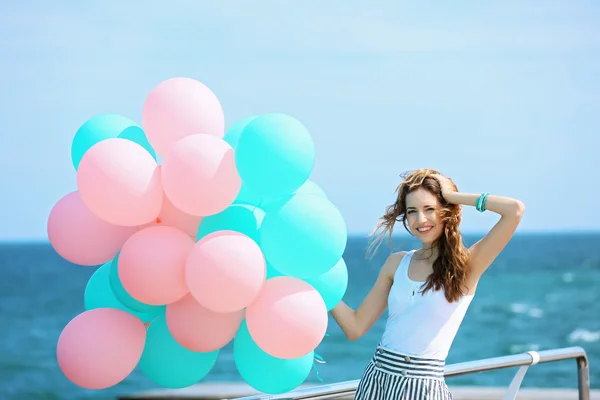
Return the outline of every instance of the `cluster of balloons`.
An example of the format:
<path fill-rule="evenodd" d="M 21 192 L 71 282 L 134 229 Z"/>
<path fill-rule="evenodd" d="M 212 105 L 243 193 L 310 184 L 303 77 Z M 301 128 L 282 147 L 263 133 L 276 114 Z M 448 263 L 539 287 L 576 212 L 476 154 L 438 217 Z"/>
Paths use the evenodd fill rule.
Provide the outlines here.
<path fill-rule="evenodd" d="M 304 383 L 314 364 L 315 350 L 326 334 L 329 312 L 341 299 L 346 290 L 348 277 L 343 255 L 348 237 L 343 217 L 319 186 L 309 179 L 314 166 L 315 150 L 311 136 L 303 124 L 286 114 L 263 114 L 237 121 L 226 132 L 222 107 L 214 93 L 202 83 L 186 77 L 166 80 L 152 89 L 145 101 L 141 126 L 120 115 L 106 114 L 91 118 L 78 129 L 71 146 L 78 189 L 64 196 L 54 206 L 48 218 L 48 239 L 57 253 L 72 263 L 84 266 L 99 266 L 88 282 L 84 296 L 85 310 L 65 325 L 57 344 L 57 362 L 67 378 L 80 387 L 99 390 L 119 383 L 137 368 L 156 384 L 170 388 L 182 388 L 198 382 L 212 370 L 221 349 L 232 341 L 236 368 L 249 386 L 266 393 L 284 393 Z"/>

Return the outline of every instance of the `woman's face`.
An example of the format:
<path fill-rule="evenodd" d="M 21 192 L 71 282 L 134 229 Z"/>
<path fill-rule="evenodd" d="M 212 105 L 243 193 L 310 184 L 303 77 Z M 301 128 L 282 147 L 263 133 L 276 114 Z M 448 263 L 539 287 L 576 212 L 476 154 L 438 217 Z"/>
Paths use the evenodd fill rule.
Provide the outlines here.
<path fill-rule="evenodd" d="M 406 203 L 406 214 L 408 226 L 413 234 L 424 244 L 430 244 L 440 237 L 443 231 L 444 226 L 441 217 L 437 211 L 441 206 L 436 196 L 427 190 L 420 188 L 407 194 L 405 201 Z"/>

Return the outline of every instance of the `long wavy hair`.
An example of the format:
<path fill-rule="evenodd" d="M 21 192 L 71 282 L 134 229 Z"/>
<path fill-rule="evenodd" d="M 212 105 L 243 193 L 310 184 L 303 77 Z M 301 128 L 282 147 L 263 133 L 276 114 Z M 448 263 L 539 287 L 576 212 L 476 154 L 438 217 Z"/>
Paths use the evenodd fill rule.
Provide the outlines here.
<path fill-rule="evenodd" d="M 369 245 L 368 251 L 374 255 L 387 233 L 392 245 L 392 235 L 395 223 L 401 221 L 408 233 L 414 236 L 407 224 L 406 205 L 406 195 L 418 189 L 424 189 L 435 195 L 441 206 L 436 212 L 441 218 L 443 225 L 443 232 L 432 245 L 437 247 L 437 257 L 433 263 L 433 272 L 424 283 L 423 294 L 432 289 L 437 291 L 443 288 L 446 299 L 450 302 L 456 301 L 465 294 L 465 283 L 467 276 L 468 251 L 462 241 L 462 235 L 459 229 L 462 217 L 462 210 L 460 205 L 447 203 L 441 194 L 441 187 L 437 179 L 431 176 L 441 173 L 433 169 L 426 168 L 408 172 L 401 175 L 402 181 L 396 190 L 397 200 L 386 208 L 385 213 L 380 219 L 376 227 L 370 236 L 374 238 Z M 452 182 L 454 189 L 458 190 L 457 186 Z"/>

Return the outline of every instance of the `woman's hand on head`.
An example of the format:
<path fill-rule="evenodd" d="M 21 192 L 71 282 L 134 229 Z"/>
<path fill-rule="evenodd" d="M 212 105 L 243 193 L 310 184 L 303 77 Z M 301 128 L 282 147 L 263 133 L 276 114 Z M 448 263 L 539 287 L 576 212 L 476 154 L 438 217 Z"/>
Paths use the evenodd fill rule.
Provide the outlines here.
<path fill-rule="evenodd" d="M 432 177 L 438 181 L 440 185 L 442 194 L 443 197 L 447 193 L 456 192 L 456 186 L 451 179 L 442 175 L 437 174 L 433 174 Z"/>

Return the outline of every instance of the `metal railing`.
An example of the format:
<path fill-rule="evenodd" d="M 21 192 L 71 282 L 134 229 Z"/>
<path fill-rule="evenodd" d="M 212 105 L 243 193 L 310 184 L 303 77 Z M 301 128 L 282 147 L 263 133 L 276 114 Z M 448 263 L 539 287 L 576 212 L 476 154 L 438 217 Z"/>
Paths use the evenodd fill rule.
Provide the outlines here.
<path fill-rule="evenodd" d="M 444 373 L 445 377 L 451 377 L 514 367 L 521 367 L 513 379 L 503 399 L 515 399 L 523 378 L 528 368 L 539 363 L 545 363 L 572 359 L 576 360 L 578 371 L 578 384 L 579 400 L 590 400 L 589 365 L 587 355 L 584 349 L 580 347 L 569 347 L 536 352 L 532 352 L 446 365 Z M 237 398 L 236 400 L 277 400 L 324 399 L 330 399 L 354 395 L 357 389 L 359 380 L 322 385 L 295 390 L 281 395 L 269 395 L 263 394 Z"/>

